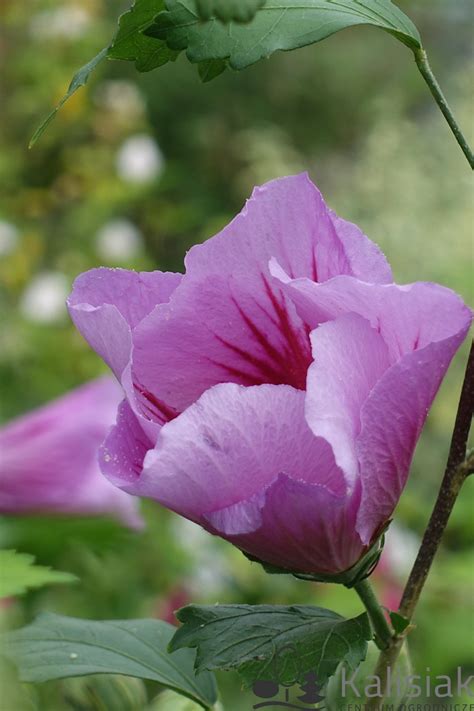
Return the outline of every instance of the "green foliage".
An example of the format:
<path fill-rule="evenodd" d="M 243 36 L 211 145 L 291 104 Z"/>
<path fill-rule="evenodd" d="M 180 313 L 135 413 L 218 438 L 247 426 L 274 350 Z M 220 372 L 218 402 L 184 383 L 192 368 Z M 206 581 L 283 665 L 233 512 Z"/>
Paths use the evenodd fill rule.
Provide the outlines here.
<path fill-rule="evenodd" d="M 352 670 L 365 658 L 368 640 L 373 638 L 366 613 L 349 620 L 329 610 L 312 606 L 232 605 L 199 606 L 190 605 L 178 611 L 177 617 L 183 624 L 174 635 L 169 648 L 175 650 L 185 647 L 197 647 L 196 666 L 197 671 L 216 669 L 237 669 L 247 686 L 257 679 L 267 679 L 290 685 L 297 682 L 302 682 L 309 671 L 316 672 L 319 682 L 324 683 L 335 671 L 340 661 L 345 660 Z"/>
<path fill-rule="evenodd" d="M 245 23 L 250 22 L 261 7 L 265 5 L 266 0 L 196 0 L 196 4 L 200 19 L 207 20 L 214 16 L 224 22 L 230 22 L 232 21 Z"/>
<path fill-rule="evenodd" d="M 205 672 L 196 677 L 193 671 L 193 654 L 186 650 L 170 655 L 166 650 L 175 628 L 162 620 L 136 620 L 90 621 L 50 614 L 42 614 L 30 625 L 5 635 L 4 653 L 18 666 L 21 681 L 36 682 L 93 674 L 120 674 L 154 681 L 196 701 L 206 709 L 216 702 L 216 686 L 212 674 Z"/>
<path fill-rule="evenodd" d="M 234 70 L 241 70 L 279 50 L 289 51 L 318 42 L 343 29 L 358 25 L 371 25 L 387 31 L 413 50 L 422 46 L 420 36 L 413 22 L 389 0 L 305 0 L 274 0 L 270 6 L 261 0 L 140 0 L 135 0 L 133 6 L 120 17 L 118 31 L 113 41 L 75 74 L 67 92 L 56 107 L 36 130 L 30 142 L 30 147 L 36 142 L 62 106 L 80 87 L 85 85 L 91 73 L 103 58 L 133 61 L 138 72 L 147 72 L 175 60 L 184 49 L 190 61 L 199 64 L 199 74 L 204 83 L 222 74 L 228 64 Z"/>
<path fill-rule="evenodd" d="M 55 571 L 43 566 L 34 565 L 34 556 L 17 552 L 13 550 L 0 550 L 0 598 L 22 594 L 29 589 L 41 587 L 48 584 L 67 583 L 75 582 L 78 578 L 68 573 Z"/>
<path fill-rule="evenodd" d="M 396 634 L 402 634 L 409 624 L 409 620 L 395 611 L 391 611 L 389 614 L 392 625 L 394 630 Z"/>
<path fill-rule="evenodd" d="M 154 18 L 165 6 L 164 0 L 136 0 L 131 8 L 119 18 L 119 28 L 106 55 L 112 59 L 134 61 L 136 69 L 141 72 L 147 72 L 176 59 L 178 53 L 169 49 L 164 41 L 155 40 L 145 36 L 143 32 L 152 22 Z"/>
<path fill-rule="evenodd" d="M 40 137 L 51 122 L 55 117 L 57 113 L 65 103 L 79 88 L 84 86 L 88 81 L 91 74 L 98 64 L 104 59 L 107 54 L 108 48 L 104 48 L 92 59 L 85 65 L 78 70 L 71 81 L 66 93 L 57 105 L 35 131 L 30 141 L 29 145 L 30 149 Z"/>
<path fill-rule="evenodd" d="M 243 25 L 233 25 L 231 29 L 212 18 L 203 22 L 196 16 L 193 0 L 167 0 L 167 10 L 159 14 L 154 23 L 145 33 L 160 40 L 165 40 L 170 48 L 177 50 L 185 50 L 190 62 L 200 62 L 211 59 L 227 59 L 232 69 L 241 70 L 279 50 L 293 50 L 322 40 L 343 29 L 357 25 L 371 25 L 389 32 L 411 48 L 421 47 L 420 35 L 410 19 L 388 0 L 341 0 L 335 4 L 332 0 L 274 0 L 270 5 L 264 5 L 257 13 L 251 23 Z"/>

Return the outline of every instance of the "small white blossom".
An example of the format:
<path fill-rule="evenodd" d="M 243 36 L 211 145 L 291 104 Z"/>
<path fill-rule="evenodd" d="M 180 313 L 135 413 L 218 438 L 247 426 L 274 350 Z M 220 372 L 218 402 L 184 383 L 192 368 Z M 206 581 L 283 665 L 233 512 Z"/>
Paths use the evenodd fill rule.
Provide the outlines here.
<path fill-rule="evenodd" d="M 70 289 L 70 285 L 65 275 L 59 272 L 43 272 L 34 277 L 23 293 L 20 303 L 20 311 L 28 320 L 46 323 L 51 323 L 65 318 L 67 314 L 66 303 L 65 303 Z"/>
<path fill-rule="evenodd" d="M 124 181 L 135 183 L 146 183 L 156 178 L 162 173 L 164 164 L 164 158 L 156 142 L 150 136 L 143 134 L 137 134 L 127 139 L 122 145 L 117 155 L 116 165 L 118 174 Z"/>
<path fill-rule="evenodd" d="M 122 80 L 109 80 L 100 84 L 95 94 L 95 100 L 98 105 L 121 116 L 139 117 L 144 113 L 145 107 L 145 103 L 142 95 L 138 87 L 130 81 Z"/>
<path fill-rule="evenodd" d="M 126 262 L 139 254 L 143 247 L 142 235 L 139 229 L 130 221 L 126 219 L 115 219 L 104 224 L 97 234 L 96 241 L 96 246 L 98 254 L 104 259 L 110 261 Z"/>
<path fill-rule="evenodd" d="M 77 5 L 71 5 L 50 10 L 45 10 L 34 15 L 31 19 L 29 29 L 31 34 L 34 38 L 47 39 L 54 38 L 77 39 L 83 36 L 86 32 L 91 22 L 91 17 L 85 8 Z"/>
<path fill-rule="evenodd" d="M 14 251 L 18 243 L 18 230 L 16 226 L 6 221 L 0 220 L 0 256 L 5 256 Z"/>

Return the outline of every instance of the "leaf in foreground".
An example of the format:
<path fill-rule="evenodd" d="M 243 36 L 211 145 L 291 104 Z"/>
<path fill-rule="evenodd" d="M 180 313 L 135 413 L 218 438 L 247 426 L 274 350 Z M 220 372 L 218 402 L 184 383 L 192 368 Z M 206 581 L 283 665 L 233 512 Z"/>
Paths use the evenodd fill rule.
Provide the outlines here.
<path fill-rule="evenodd" d="M 343 29 L 358 25 L 371 25 L 385 30 L 413 49 L 421 47 L 421 40 L 417 29 L 410 19 L 389 0 L 269 0 L 259 9 L 251 22 L 247 24 L 224 24 L 213 18 L 203 21 L 196 13 L 194 0 L 166 0 L 167 11 L 159 13 L 153 24 L 146 30 L 144 34 L 166 41 L 170 49 L 185 50 L 191 62 L 200 62 L 211 59 L 228 59 L 232 69 L 240 70 L 279 50 L 291 50 L 317 42 Z"/>
<path fill-rule="evenodd" d="M 78 89 L 86 84 L 91 74 L 97 65 L 104 59 L 107 54 L 108 48 L 103 48 L 96 56 L 80 69 L 74 76 L 70 84 L 66 93 L 58 104 L 35 131 L 30 141 L 29 148 L 33 146 L 40 137 L 64 104 Z"/>
<path fill-rule="evenodd" d="M 36 682 L 101 673 L 121 674 L 155 681 L 196 701 L 206 709 L 216 702 L 216 687 L 213 675 L 208 672 L 196 675 L 193 669 L 194 654 L 187 649 L 171 654 L 166 650 L 176 628 L 166 622 L 154 619 L 94 621 L 71 618 L 47 613 L 41 615 L 30 625 L 3 636 L 3 652 L 18 668 L 21 681 Z"/>
<path fill-rule="evenodd" d="M 27 590 L 33 588 L 37 588 L 49 584 L 76 582 L 77 578 L 73 575 L 69 573 L 55 571 L 47 567 L 36 565 L 34 563 L 35 558 L 31 555 L 23 553 L 19 553 L 13 550 L 2 550 L 0 553 L 0 598 L 22 594 Z"/>
<path fill-rule="evenodd" d="M 171 650 L 192 647 L 197 647 L 196 666 L 197 671 L 216 669 L 237 669 L 247 685 L 258 679 L 270 680 L 289 685 L 302 682 L 309 671 L 316 673 L 319 683 L 323 683 L 335 672 L 338 665 L 343 660 L 354 670 L 364 658 L 367 651 L 367 642 L 373 637 L 366 613 L 348 620 L 327 609 L 307 606 L 235 605 L 203 606 L 190 605 L 180 610 L 177 617 L 184 624 L 175 634 L 170 645 Z"/>

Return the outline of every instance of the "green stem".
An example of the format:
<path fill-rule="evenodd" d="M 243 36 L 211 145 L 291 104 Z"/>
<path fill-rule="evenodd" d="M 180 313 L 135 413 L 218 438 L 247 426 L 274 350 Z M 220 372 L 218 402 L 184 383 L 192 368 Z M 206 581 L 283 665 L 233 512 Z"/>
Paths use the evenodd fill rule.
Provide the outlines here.
<path fill-rule="evenodd" d="M 432 95 L 446 119 L 458 143 L 465 155 L 472 169 L 474 169 L 474 154 L 469 145 L 451 110 L 445 97 L 431 69 L 426 52 L 423 48 L 414 50 L 415 60 L 419 70 L 430 90 Z"/>
<path fill-rule="evenodd" d="M 353 586 L 354 587 L 366 609 L 372 626 L 375 633 L 375 640 L 378 647 L 382 650 L 387 649 L 390 644 L 393 635 L 384 613 L 367 578 Z"/>

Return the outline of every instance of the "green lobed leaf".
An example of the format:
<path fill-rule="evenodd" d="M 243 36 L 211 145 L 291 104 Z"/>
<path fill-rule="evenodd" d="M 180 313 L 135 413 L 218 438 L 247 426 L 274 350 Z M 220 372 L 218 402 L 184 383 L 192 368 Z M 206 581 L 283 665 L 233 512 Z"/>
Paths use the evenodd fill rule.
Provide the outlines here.
<path fill-rule="evenodd" d="M 138 71 L 146 72 L 163 65 L 170 61 L 175 61 L 180 52 L 169 48 L 166 42 L 148 37 L 143 34 L 143 30 L 152 23 L 154 17 L 164 9 L 164 0 L 136 0 L 130 10 L 120 16 L 118 30 L 110 45 L 104 48 L 75 74 L 66 93 L 59 103 L 34 132 L 29 144 L 30 149 L 34 145 L 49 125 L 65 102 L 81 87 L 85 85 L 94 69 L 104 58 L 133 61 Z"/>
<path fill-rule="evenodd" d="M 237 22 L 246 23 L 251 21 L 258 10 L 265 4 L 266 0 L 195 0 L 196 6 L 200 19 L 207 20 L 214 16 L 226 23 L 233 21 Z"/>
<path fill-rule="evenodd" d="M 120 674 L 155 681 L 196 701 L 206 709 L 214 704 L 217 696 L 215 680 L 212 674 L 205 672 L 196 676 L 193 670 L 194 654 L 186 650 L 170 654 L 167 647 L 176 629 L 164 621 L 152 619 L 97 621 L 84 620 L 46 613 L 39 616 L 32 624 L 3 636 L 3 653 L 17 665 L 21 681 L 38 682 L 91 674 Z"/>
<path fill-rule="evenodd" d="M 77 577 L 69 573 L 55 571 L 47 567 L 36 565 L 34 564 L 35 558 L 31 555 L 23 553 L 19 553 L 13 550 L 0 550 L 0 598 L 21 594 L 32 588 L 37 588 L 48 584 L 69 583 L 77 581 Z"/>
<path fill-rule="evenodd" d="M 155 16 L 165 8 L 164 0 L 135 0 L 133 6 L 119 18 L 119 28 L 106 55 L 112 59 L 134 61 L 136 69 L 141 72 L 147 72 L 165 64 L 169 61 L 174 61 L 179 53 L 170 49 L 164 41 L 153 39 L 144 35 L 143 31 L 151 24 Z"/>
<path fill-rule="evenodd" d="M 190 62 L 199 62 L 212 59 L 227 59 L 233 69 L 240 70 L 279 50 L 291 50 L 317 42 L 345 28 L 364 24 L 378 27 L 388 32 L 410 47 L 417 48 L 421 46 L 420 36 L 415 26 L 407 16 L 389 0 L 268 0 L 250 23 L 225 25 L 213 18 L 203 22 L 195 10 L 194 0 L 166 0 L 166 11 L 161 12 L 145 33 L 149 36 L 166 41 L 169 47 L 175 50 L 186 50 Z"/>
<path fill-rule="evenodd" d="M 196 666 L 197 671 L 216 669 L 237 669 L 245 684 L 249 685 L 258 679 L 263 679 L 289 685 L 303 681 L 308 672 L 314 671 L 321 685 L 334 673 L 339 663 L 344 660 L 352 670 L 365 658 L 368 640 L 373 638 L 366 613 L 348 620 L 327 609 L 307 606 L 233 605 L 199 606 L 191 605 L 181 609 L 176 616 L 184 624 L 176 632 L 170 644 L 170 650 L 192 647 L 197 647 Z"/>
<path fill-rule="evenodd" d="M 107 54 L 108 48 L 104 48 L 92 59 L 85 65 L 74 75 L 66 93 L 59 103 L 34 132 L 29 144 L 30 149 L 40 137 L 51 122 L 55 117 L 57 113 L 64 104 L 78 89 L 86 84 L 91 74 L 98 64 L 104 59 Z"/>

